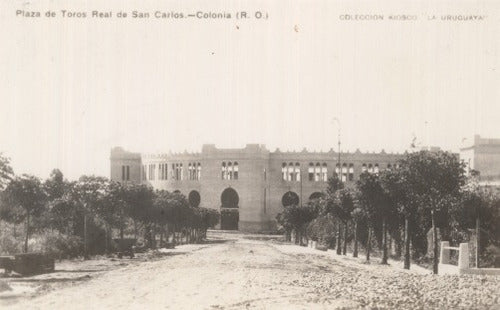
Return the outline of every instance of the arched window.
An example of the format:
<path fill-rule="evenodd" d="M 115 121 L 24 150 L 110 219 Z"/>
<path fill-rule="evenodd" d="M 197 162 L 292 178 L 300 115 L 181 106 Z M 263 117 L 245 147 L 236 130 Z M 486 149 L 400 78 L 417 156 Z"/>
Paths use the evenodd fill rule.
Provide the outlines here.
<path fill-rule="evenodd" d="M 377 164 L 379 163 L 375 164 L 374 169 L 375 170 L 373 170 L 375 174 L 378 174 L 380 170 L 379 169 L 379 164 Z"/>
<path fill-rule="evenodd" d="M 189 180 L 198 180 L 200 179 L 201 171 L 201 164 L 199 163 L 195 163 L 188 163 L 188 176 Z"/>
<path fill-rule="evenodd" d="M 236 181 L 238 178 L 239 169 L 238 162 L 234 162 L 233 169 L 234 173 L 233 171 L 233 176 Z"/>
<path fill-rule="evenodd" d="M 338 162 L 335 167 L 335 174 L 338 178 L 340 175 L 340 165 Z"/>
<path fill-rule="evenodd" d="M 232 162 L 228 162 L 227 164 L 228 178 L 226 179 L 230 180 L 233 179 L 233 171 Z"/>
<path fill-rule="evenodd" d="M 326 163 L 323 163 L 321 169 L 321 178 L 323 182 L 326 182 L 328 180 L 328 176 L 327 165 Z"/>
<path fill-rule="evenodd" d="M 238 164 L 237 162 L 233 162 L 227 161 L 229 162 L 222 162 L 222 168 L 221 177 L 223 180 L 227 180 L 238 179 Z M 200 166 L 200 171 L 201 169 L 201 164 Z"/>
<path fill-rule="evenodd" d="M 387 170 L 390 171 L 391 171 L 392 167 L 393 166 L 389 163 L 388 165 L 387 163 Z"/>
<path fill-rule="evenodd" d="M 361 171 L 362 173 L 367 172 L 367 165 L 364 163 L 363 162 Z"/>
<path fill-rule="evenodd" d="M 300 168 L 300 163 L 296 162 L 298 163 L 295 163 L 295 179 L 296 181 L 300 181 L 301 177 Z"/>
<path fill-rule="evenodd" d="M 348 170 L 347 165 L 348 164 L 344 163 L 342 165 L 342 179 L 341 177 L 342 182 L 348 181 L 347 180 L 347 176 Z"/>
<path fill-rule="evenodd" d="M 222 166 L 221 170 L 222 168 L 221 175 L 221 179 L 225 180 L 226 178 L 226 163 L 224 162 L 222 162 Z"/>
<path fill-rule="evenodd" d="M 355 164 L 351 163 L 349 165 L 348 177 L 349 181 L 353 181 L 354 179 L 354 165 Z"/>
<path fill-rule="evenodd" d="M 314 179 L 316 182 L 320 181 L 321 168 L 320 163 L 316 163 L 315 171 L 315 175 Z"/>
<path fill-rule="evenodd" d="M 368 164 L 368 171 L 367 169 L 368 173 L 373 173 L 373 165 L 372 164 Z"/>
<path fill-rule="evenodd" d="M 309 163 L 308 172 L 308 177 L 309 181 L 314 181 L 314 165 L 313 163 Z"/>
<path fill-rule="evenodd" d="M 294 174 L 294 165 L 293 163 L 289 163 L 287 169 L 287 181 L 295 181 Z"/>
<path fill-rule="evenodd" d="M 300 181 L 300 163 L 295 163 L 291 162 L 289 163 L 282 163 L 282 179 L 286 181 Z"/>

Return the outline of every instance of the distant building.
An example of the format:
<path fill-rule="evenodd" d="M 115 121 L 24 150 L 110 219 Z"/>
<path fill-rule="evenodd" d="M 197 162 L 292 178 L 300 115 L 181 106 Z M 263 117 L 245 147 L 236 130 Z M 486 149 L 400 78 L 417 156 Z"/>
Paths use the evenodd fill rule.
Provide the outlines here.
<path fill-rule="evenodd" d="M 217 209 L 222 212 L 220 229 L 238 229 L 242 231 L 272 231 L 276 229 L 276 216 L 286 205 L 305 203 L 310 199 L 318 196 L 327 188 L 327 179 L 335 174 L 340 175 L 347 186 L 353 185 L 363 171 L 377 173 L 384 169 L 392 169 L 404 155 L 400 154 L 376 153 L 347 152 L 340 155 L 341 163 L 338 163 L 338 154 L 332 150 L 328 152 L 309 152 L 305 150 L 298 152 L 283 152 L 278 149 L 271 153 L 264 145 L 249 144 L 243 149 L 220 149 L 212 145 L 203 145 L 201 153 L 190 153 L 145 155 L 129 152 L 119 147 L 111 149 L 111 179 L 116 181 L 149 184 L 154 188 L 180 192 L 187 197 L 191 205 Z"/>
<path fill-rule="evenodd" d="M 482 138 L 478 135 L 474 135 L 473 139 L 464 141 L 464 145 L 460 150 L 460 157 L 467 166 L 467 172 L 475 171 L 479 173 L 479 180 L 481 185 L 488 186 L 500 186 L 500 139 L 492 139 Z"/>

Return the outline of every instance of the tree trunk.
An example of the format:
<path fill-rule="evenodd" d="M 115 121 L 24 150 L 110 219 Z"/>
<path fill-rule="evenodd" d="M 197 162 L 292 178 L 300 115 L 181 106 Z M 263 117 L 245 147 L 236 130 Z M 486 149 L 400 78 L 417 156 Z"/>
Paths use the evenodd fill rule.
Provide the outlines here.
<path fill-rule="evenodd" d="M 302 228 L 301 226 L 301 244 L 302 246 L 306 246 L 308 243 L 308 241 L 306 229 L 305 224 Z"/>
<path fill-rule="evenodd" d="M 432 227 L 433 235 L 433 261 L 433 274 L 438 274 L 438 259 L 439 253 L 438 244 L 437 229 L 435 223 L 435 214 L 434 210 L 435 209 L 431 210 Z"/>
<path fill-rule="evenodd" d="M 105 254 L 109 254 L 109 230 L 108 225 L 105 225 Z"/>
<path fill-rule="evenodd" d="M 299 244 L 299 233 L 298 229 L 296 229 L 294 230 L 295 234 L 295 244 Z"/>
<path fill-rule="evenodd" d="M 368 229 L 367 245 L 366 248 L 366 261 L 369 262 L 370 260 L 371 243 L 371 236 L 372 232 L 370 226 Z"/>
<path fill-rule="evenodd" d="M 476 259 L 476 268 L 480 268 L 480 221 L 479 214 L 476 219 Z"/>
<path fill-rule="evenodd" d="M 406 216 L 405 218 L 405 223 L 404 242 L 404 246 L 405 250 L 404 257 L 404 269 L 410 269 L 410 246 L 409 227 L 409 220 Z"/>
<path fill-rule="evenodd" d="M 305 227 L 301 229 L 301 245 L 303 246 L 307 246 L 308 242 L 307 231 L 306 233 Z"/>
<path fill-rule="evenodd" d="M 152 248 L 155 249 L 156 249 L 157 245 L 156 247 L 156 225 L 152 224 L 151 227 L 151 238 Z"/>
<path fill-rule="evenodd" d="M 173 243 L 175 247 L 177 244 L 177 237 L 176 235 L 177 225 L 174 224 L 173 227 Z"/>
<path fill-rule="evenodd" d="M 341 223 L 339 219 L 338 223 L 337 238 L 337 246 L 336 253 L 337 255 L 341 255 L 342 248 L 341 237 Z"/>
<path fill-rule="evenodd" d="M 358 224 L 356 220 L 354 223 L 354 242 L 353 257 L 358 257 L 358 235 L 357 237 L 358 229 Z"/>
<path fill-rule="evenodd" d="M 402 248 L 402 242 L 399 230 L 396 235 L 396 237 L 393 237 L 394 243 L 394 247 L 396 257 L 401 258 Z"/>
<path fill-rule="evenodd" d="M 89 259 L 88 248 L 88 244 L 87 227 L 87 216 L 88 215 L 84 214 L 84 233 L 83 231 L 84 237 L 84 259 L 87 260 Z"/>
<path fill-rule="evenodd" d="M 28 244 L 29 236 L 30 218 L 30 214 L 28 210 L 26 220 L 26 231 L 25 240 L 24 249 L 24 253 L 27 253 L 28 251 Z"/>
<path fill-rule="evenodd" d="M 173 226 L 167 224 L 167 242 L 171 243 L 170 242 L 170 238 L 172 238 L 172 242 L 173 243 L 170 245 L 175 247 L 175 240 L 174 240 L 175 238 L 172 231 Z"/>
<path fill-rule="evenodd" d="M 134 230 L 134 239 L 137 239 L 138 233 L 137 223 L 135 219 L 133 220 Z"/>
<path fill-rule="evenodd" d="M 343 253 L 341 254 L 346 255 L 347 245 L 348 226 L 348 222 L 346 221 L 344 225 L 345 225 L 344 228 L 344 238 L 343 249 Z"/>
<path fill-rule="evenodd" d="M 163 238 L 164 232 L 164 228 L 165 227 L 161 226 L 160 231 L 160 245 L 158 246 L 162 247 L 164 246 L 164 242 Z"/>
<path fill-rule="evenodd" d="M 172 243 L 173 245 L 173 240 L 172 242 L 170 241 L 171 239 L 171 226 L 168 224 L 166 224 L 166 241 L 167 243 Z"/>
<path fill-rule="evenodd" d="M 123 223 L 120 227 L 120 239 L 123 240 L 124 238 L 124 232 Z"/>
<path fill-rule="evenodd" d="M 387 229 L 386 218 L 384 215 L 382 222 L 382 249 L 383 247 L 382 259 L 381 263 L 383 264 L 387 264 L 388 262 L 387 240 Z"/>

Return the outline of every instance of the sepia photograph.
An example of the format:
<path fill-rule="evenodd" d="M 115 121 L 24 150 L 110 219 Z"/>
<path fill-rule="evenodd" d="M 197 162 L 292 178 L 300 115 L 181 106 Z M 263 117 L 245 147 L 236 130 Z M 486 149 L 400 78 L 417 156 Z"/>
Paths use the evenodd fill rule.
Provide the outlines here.
<path fill-rule="evenodd" d="M 0 2 L 0 254 L 0 309 L 469 309 L 500 309 L 500 2 L 492 0 L 279 0 L 164 0 L 17 0 Z"/>

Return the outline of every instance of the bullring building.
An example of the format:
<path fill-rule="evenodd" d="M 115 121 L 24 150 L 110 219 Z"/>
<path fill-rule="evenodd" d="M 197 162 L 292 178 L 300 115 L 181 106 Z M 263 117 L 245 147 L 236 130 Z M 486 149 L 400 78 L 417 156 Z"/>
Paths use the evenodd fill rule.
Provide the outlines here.
<path fill-rule="evenodd" d="M 361 173 L 365 171 L 375 173 L 384 169 L 391 169 L 403 155 L 384 153 L 363 153 L 359 151 L 341 153 L 339 162 L 339 154 L 331 150 L 327 152 L 310 152 L 305 150 L 298 152 L 283 152 L 278 149 L 271 153 L 264 145 L 250 144 L 240 149 L 220 149 L 213 145 L 203 145 L 201 153 L 188 153 L 144 155 L 126 151 L 119 147 L 111 149 L 111 179 L 117 181 L 147 184 L 156 189 L 164 189 L 172 192 L 178 191 L 185 195 L 191 205 L 217 209 L 222 213 L 219 228 L 224 229 L 257 232 L 275 231 L 276 227 L 276 216 L 286 205 L 306 203 L 309 199 L 319 196 L 327 188 L 327 179 L 335 174 L 340 175 L 347 186 L 352 185 L 358 180 Z"/>

